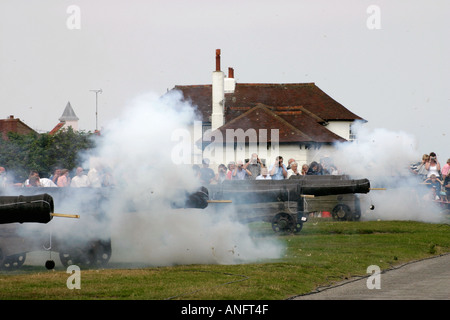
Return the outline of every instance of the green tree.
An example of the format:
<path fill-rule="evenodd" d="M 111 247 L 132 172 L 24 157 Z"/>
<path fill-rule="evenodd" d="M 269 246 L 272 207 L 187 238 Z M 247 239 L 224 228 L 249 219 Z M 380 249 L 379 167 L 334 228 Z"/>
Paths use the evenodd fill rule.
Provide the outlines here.
<path fill-rule="evenodd" d="M 59 131 L 52 136 L 48 133 L 23 135 L 12 132 L 8 133 L 8 140 L 4 140 L 0 139 L 0 165 L 6 167 L 8 172 L 13 173 L 15 182 L 22 182 L 27 179 L 30 170 L 36 170 L 40 173 L 41 177 L 45 177 L 49 176 L 55 167 L 66 168 L 72 170 L 77 166 L 81 164 L 82 159 L 81 154 L 95 148 L 95 139 L 98 137 L 91 132 L 75 131 L 70 126 L 68 129 Z"/>

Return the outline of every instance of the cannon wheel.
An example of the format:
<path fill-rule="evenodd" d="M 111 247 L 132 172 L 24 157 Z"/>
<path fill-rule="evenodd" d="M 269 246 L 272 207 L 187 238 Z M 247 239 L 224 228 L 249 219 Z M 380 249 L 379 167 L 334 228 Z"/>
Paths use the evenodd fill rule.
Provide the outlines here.
<path fill-rule="evenodd" d="M 332 211 L 332 217 L 337 220 L 343 221 L 348 220 L 352 220 L 352 213 L 350 207 L 344 204 L 339 204 L 335 206 Z"/>
<path fill-rule="evenodd" d="M 295 232 L 298 228 L 295 223 L 294 219 L 290 214 L 283 212 L 276 214 L 272 219 L 272 229 L 276 232 Z M 301 225 L 300 228 L 298 229 L 301 229 Z"/>
<path fill-rule="evenodd" d="M 0 263 L 1 261 L 0 269 L 7 270 L 14 270 L 20 268 L 24 263 L 26 259 L 26 253 L 21 253 L 8 256 L 4 257 L 0 248 Z"/>
<path fill-rule="evenodd" d="M 89 242 L 85 247 L 79 248 L 68 248 L 59 252 L 59 256 L 62 264 L 66 267 L 73 264 L 79 265 L 78 264 L 89 267 L 102 267 L 106 266 L 110 259 L 111 255 L 111 242 L 103 240 L 97 240 Z"/>
<path fill-rule="evenodd" d="M 294 231 L 296 233 L 300 232 L 303 226 L 303 222 L 297 222 L 295 226 Z"/>

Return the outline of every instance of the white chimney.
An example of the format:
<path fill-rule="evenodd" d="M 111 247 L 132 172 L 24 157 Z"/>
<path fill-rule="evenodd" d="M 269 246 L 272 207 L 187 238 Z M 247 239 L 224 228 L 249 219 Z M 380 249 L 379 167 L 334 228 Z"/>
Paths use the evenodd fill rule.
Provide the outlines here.
<path fill-rule="evenodd" d="M 216 69 L 213 73 L 212 80 L 212 107 L 211 126 L 211 130 L 213 131 L 218 128 L 224 125 L 224 105 L 225 101 L 224 96 L 224 81 L 225 77 L 224 73 L 220 69 L 220 49 L 216 49 Z"/>

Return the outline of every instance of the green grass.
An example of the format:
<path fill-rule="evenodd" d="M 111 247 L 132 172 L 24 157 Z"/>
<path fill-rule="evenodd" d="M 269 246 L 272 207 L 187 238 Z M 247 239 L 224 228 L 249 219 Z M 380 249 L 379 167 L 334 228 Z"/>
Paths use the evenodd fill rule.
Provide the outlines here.
<path fill-rule="evenodd" d="M 239 300 L 278 300 L 313 291 L 317 287 L 330 285 L 353 276 L 366 276 L 367 266 L 377 265 L 383 270 L 408 262 L 450 252 L 450 225 L 402 221 L 341 222 L 326 219 L 310 219 L 299 234 L 274 234 L 269 223 L 255 223 L 250 226 L 256 240 L 265 237 L 274 238 L 285 244 L 284 256 L 279 259 L 257 263 L 233 265 L 182 265 L 170 267 L 155 267 L 131 269 L 119 265 L 106 269 L 81 270 L 81 290 L 70 290 L 65 286 L 69 276 L 64 268 L 48 271 L 43 267 L 25 266 L 16 271 L 0 271 L 0 300 L 12 299 L 140 299 Z"/>

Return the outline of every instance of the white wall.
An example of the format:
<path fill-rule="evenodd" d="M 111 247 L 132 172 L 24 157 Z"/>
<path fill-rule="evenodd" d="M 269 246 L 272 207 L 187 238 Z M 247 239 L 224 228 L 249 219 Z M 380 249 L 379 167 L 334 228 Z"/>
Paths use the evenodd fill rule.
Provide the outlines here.
<path fill-rule="evenodd" d="M 256 152 L 261 159 L 265 159 L 266 166 L 275 162 L 275 158 L 280 155 L 283 157 L 285 164 L 293 157 L 300 166 L 303 164 L 309 164 L 313 161 L 320 161 L 321 158 L 333 156 L 334 150 L 333 145 L 314 145 L 307 150 L 304 145 L 300 147 L 298 143 L 276 145 L 272 146 L 264 143 L 253 145 L 239 145 L 235 148 L 234 145 L 212 144 L 202 152 L 194 143 L 202 138 L 202 126 L 201 122 L 196 122 L 195 124 L 178 132 L 173 133 L 172 141 L 174 141 L 173 154 L 174 163 L 190 165 L 197 164 L 201 164 L 202 158 L 210 158 L 210 168 L 216 171 L 219 164 L 223 164 L 227 165 L 230 161 L 249 159 L 252 153 Z M 335 129 L 335 134 L 347 132 L 350 122 L 336 122 L 330 126 Z"/>
<path fill-rule="evenodd" d="M 351 121 L 329 121 L 327 126 L 325 128 L 336 134 L 347 140 L 351 139 L 350 138 L 350 127 L 353 122 Z"/>

